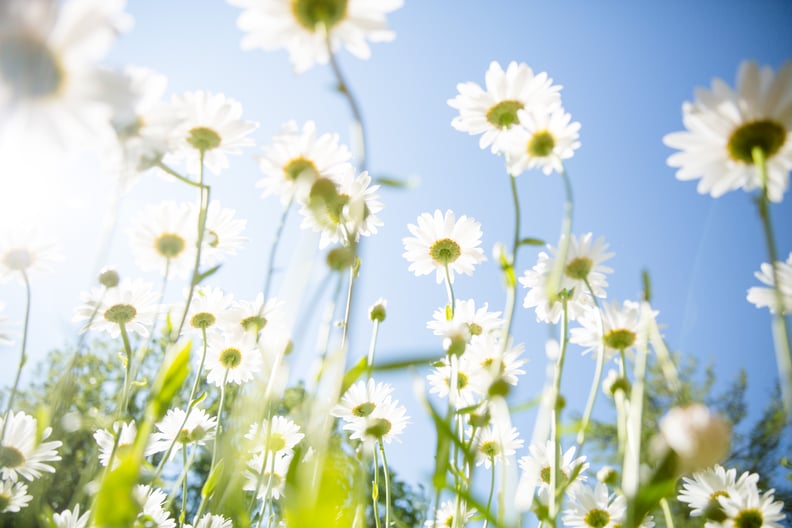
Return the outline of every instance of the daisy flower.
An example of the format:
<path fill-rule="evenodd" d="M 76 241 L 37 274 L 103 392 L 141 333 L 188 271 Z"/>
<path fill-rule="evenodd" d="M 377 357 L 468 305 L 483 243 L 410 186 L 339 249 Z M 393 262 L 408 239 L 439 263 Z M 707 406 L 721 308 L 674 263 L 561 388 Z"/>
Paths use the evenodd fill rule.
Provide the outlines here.
<path fill-rule="evenodd" d="M 194 220 L 191 208 L 187 203 L 178 203 L 168 201 L 155 205 L 150 205 L 143 209 L 134 221 L 134 226 L 129 230 L 130 245 L 136 264 L 141 271 L 151 271 L 163 274 L 167 271 L 168 277 L 187 279 L 193 271 L 196 247 L 196 232 L 197 220 Z"/>
<path fill-rule="evenodd" d="M 253 301 L 241 300 L 234 302 L 230 310 L 226 310 L 222 317 L 222 327 L 224 331 L 234 334 L 249 335 L 254 338 L 264 330 L 281 329 L 284 324 L 283 302 L 275 298 L 264 301 L 263 294 L 259 293 Z"/>
<path fill-rule="evenodd" d="M 508 172 L 513 176 L 517 176 L 530 169 L 539 168 L 546 176 L 554 171 L 559 174 L 564 170 L 562 161 L 572 157 L 576 149 L 580 147 L 579 137 L 580 123 L 571 121 L 571 115 L 559 108 L 551 113 L 520 110 L 518 114 L 521 126 L 516 128 L 507 136 L 502 137 L 495 145 L 496 149 L 506 154 Z"/>
<path fill-rule="evenodd" d="M 510 385 L 516 385 L 518 381 L 518 376 L 526 372 L 520 368 L 526 363 L 525 359 L 520 358 L 524 350 L 524 345 L 520 344 L 512 347 L 510 338 L 505 348 L 501 337 L 497 334 L 489 333 L 472 339 L 464 354 L 468 357 L 471 363 L 478 366 L 480 373 L 472 378 L 473 383 L 478 383 L 478 389 L 481 394 L 487 394 L 492 383 L 498 380 L 504 381 Z"/>
<path fill-rule="evenodd" d="M 592 233 L 586 233 L 579 237 L 572 235 L 569 241 L 558 293 L 564 290 L 568 291 L 567 304 L 569 320 L 576 320 L 590 307 L 595 306 L 588 285 L 597 297 L 604 298 L 606 294 L 607 280 L 605 274 L 614 271 L 602 263 L 613 257 L 613 253 L 607 252 L 608 246 L 602 237 L 595 240 Z M 535 308 L 537 321 L 557 324 L 561 317 L 564 305 L 557 299 L 551 304 L 548 299 L 548 283 L 558 261 L 558 250 L 548 244 L 548 252 L 539 252 L 537 264 L 531 269 L 526 271 L 518 280 L 522 286 L 529 289 L 523 303 L 524 308 Z"/>
<path fill-rule="evenodd" d="M 757 489 L 749 489 L 732 496 L 720 496 L 719 500 L 727 517 L 723 522 L 722 526 L 729 528 L 781 528 L 785 526 L 779 522 L 785 520 L 785 515 L 782 511 L 784 504 L 780 501 L 774 501 L 774 489 L 761 494 Z"/>
<path fill-rule="evenodd" d="M 270 497 L 276 500 L 282 496 L 284 491 L 287 473 L 292 459 L 292 455 L 286 454 L 281 456 L 269 457 L 265 460 L 265 451 L 254 454 L 248 461 L 245 473 L 246 482 L 242 488 L 247 491 L 254 491 L 258 490 L 258 499 L 266 499 Z"/>
<path fill-rule="evenodd" d="M 456 525 L 457 511 L 455 501 L 449 500 L 443 502 L 437 513 L 435 520 L 429 520 L 425 521 L 424 526 L 428 528 L 446 528 Z M 466 507 L 466 503 L 462 502 L 459 511 L 459 525 L 464 526 L 471 520 L 476 513 L 475 509 Z"/>
<path fill-rule="evenodd" d="M 305 201 L 314 181 L 321 177 L 339 181 L 342 175 L 354 169 L 350 166 L 351 153 L 345 145 L 340 145 L 338 134 L 325 133 L 318 137 L 314 121 L 307 121 L 300 130 L 293 120 L 284 125 L 280 133 L 273 138 L 272 144 L 263 147 L 264 155 L 259 158 L 259 166 L 265 177 L 257 183 L 257 187 L 262 189 L 263 198 L 272 194 L 279 195 L 284 206 L 294 198 L 300 201 Z"/>
<path fill-rule="evenodd" d="M 42 476 L 43 472 L 54 473 L 55 469 L 46 462 L 61 461 L 61 456 L 57 454 L 57 450 L 63 443 L 59 441 L 44 442 L 53 431 L 49 426 L 41 432 L 38 431 L 37 419 L 21 411 L 17 413 L 10 411 L 6 417 L 0 417 L 0 428 L 4 433 L 0 447 L 0 475 L 3 480 L 17 481 L 19 477 L 32 481 Z"/>
<path fill-rule="evenodd" d="M 447 319 L 445 307 L 437 309 L 433 314 L 433 320 L 427 323 L 427 328 L 433 331 L 434 335 L 450 338 L 458 333 L 458 325 L 465 325 L 470 336 L 485 336 L 500 329 L 504 323 L 501 317 L 501 312 L 488 312 L 488 302 L 476 309 L 474 298 L 468 300 L 456 300 L 452 319 Z"/>
<path fill-rule="evenodd" d="M 719 522 L 725 519 L 725 515 L 719 501 L 720 497 L 730 497 L 746 493 L 751 489 L 756 489 L 759 475 L 754 473 L 744 472 L 738 479 L 736 475 L 736 469 L 732 468 L 728 470 L 718 464 L 714 466 L 694 473 L 689 477 L 682 477 L 682 488 L 677 497 L 679 501 L 687 504 L 691 510 L 690 515 L 694 517 L 704 516 L 708 519 Z"/>
<path fill-rule="evenodd" d="M 59 246 L 30 230 L 22 231 L 5 231 L 0 238 L 0 282 L 5 282 L 14 276 L 22 282 L 22 274 L 29 275 L 33 273 L 51 272 L 53 264 L 62 259 Z"/>
<path fill-rule="evenodd" d="M 676 454 L 678 459 L 677 469 L 680 474 L 691 473 L 711 466 L 719 462 L 729 454 L 731 432 L 729 424 L 708 409 L 704 404 L 692 404 L 685 407 L 675 407 L 671 409 L 660 419 L 658 426 L 662 442 Z"/>
<path fill-rule="evenodd" d="M 493 466 L 496 462 L 501 461 L 508 464 L 508 457 L 514 455 L 517 449 L 522 448 L 524 441 L 518 438 L 519 433 L 515 427 L 511 427 L 510 430 L 504 430 L 502 426 L 492 424 L 486 428 L 478 430 L 475 441 L 476 455 L 476 466 L 484 465 L 488 469 Z"/>
<path fill-rule="evenodd" d="M 143 337 L 148 337 L 150 332 L 149 327 L 153 324 L 158 312 L 158 304 L 159 295 L 150 284 L 139 279 L 124 279 L 114 288 L 107 289 L 101 288 L 95 288 L 90 291 L 81 293 L 82 305 L 78 306 L 75 311 L 74 322 L 89 321 L 79 330 L 84 333 L 89 329 L 107 332 L 112 338 L 118 338 L 121 334 L 120 327 L 122 323 L 127 331 L 136 333 Z"/>
<path fill-rule="evenodd" d="M 106 56 L 117 35 L 131 27 L 131 18 L 124 12 L 125 0 L 72 0 L 61 2 L 32 2 L 28 0 L 8 0 L 0 3 L 0 145 L 21 140 L 24 145 L 35 145 L 40 148 L 42 143 L 67 150 L 74 146 L 83 146 L 113 136 L 110 124 L 111 108 L 107 98 L 124 92 L 120 77 L 99 67 L 98 62 Z"/>
<path fill-rule="evenodd" d="M 119 462 L 119 455 L 133 446 L 137 435 L 137 428 L 134 420 L 127 422 L 115 422 L 113 425 L 113 433 L 105 429 L 96 430 L 93 436 L 99 448 L 99 461 L 102 466 L 107 466 L 110 461 L 110 457 L 115 443 L 115 436 L 117 435 L 118 439 L 113 460 L 113 468 L 115 468 Z M 156 451 L 151 451 L 151 446 L 148 445 L 145 450 L 146 457 Z"/>
<path fill-rule="evenodd" d="M 594 358 L 599 352 L 600 346 L 604 346 L 603 350 L 606 360 L 612 358 L 617 352 L 639 346 L 647 339 L 646 332 L 641 330 L 641 304 L 631 301 L 624 301 L 621 306 L 615 301 L 608 303 L 604 303 L 600 311 L 595 307 L 586 309 L 583 314 L 578 320 L 581 326 L 570 330 L 570 342 L 584 347 L 583 355 L 594 351 Z M 659 312 L 653 311 L 654 316 Z"/>
<path fill-rule="evenodd" d="M 562 519 L 566 526 L 577 527 L 614 528 L 622 523 L 626 508 L 626 501 L 623 496 L 610 494 L 606 485 L 598 482 L 594 489 L 584 484 L 572 487 L 569 491 L 570 501 L 568 508 L 564 511 Z"/>
<path fill-rule="evenodd" d="M 238 251 L 249 239 L 240 235 L 245 229 L 247 223 L 245 219 L 235 218 L 236 211 L 228 208 L 222 208 L 219 202 L 214 201 L 208 205 L 202 251 L 202 263 L 207 266 L 211 266 L 226 260 L 227 256 L 235 256 Z M 189 224 L 198 225 L 199 208 L 191 203 Z"/>
<path fill-rule="evenodd" d="M 359 59 L 368 59 L 371 54 L 367 41 L 384 42 L 393 40 L 396 34 L 387 27 L 386 15 L 403 6 L 403 0 L 330 0 L 319 2 L 315 0 L 227 0 L 232 4 L 244 10 L 237 20 L 238 28 L 246 33 L 241 44 L 243 50 L 258 49 L 269 50 L 284 48 L 288 50 L 293 67 L 298 74 L 304 72 L 316 64 L 326 64 L 329 59 L 328 46 L 331 53 L 336 53 L 342 46 Z"/>
<path fill-rule="evenodd" d="M 382 382 L 376 382 L 370 378 L 366 381 L 359 381 L 350 386 L 344 394 L 341 400 L 331 411 L 331 415 L 340 418 L 348 423 L 354 423 L 364 419 L 370 415 L 389 398 L 393 391 L 393 387 L 389 384 Z"/>
<path fill-rule="evenodd" d="M 343 173 L 337 183 L 324 177 L 316 180 L 312 186 L 307 200 L 300 211 L 304 218 L 301 227 L 321 232 L 319 247 L 324 249 L 331 243 L 340 243 L 347 245 L 358 241 L 360 236 L 368 236 L 377 233 L 377 227 L 382 226 L 382 221 L 375 215 L 383 209 L 383 205 L 376 193 L 379 185 L 371 185 L 371 178 L 365 170 L 355 177 L 353 169 Z"/>
<path fill-rule="evenodd" d="M 529 455 L 520 458 L 518 464 L 523 473 L 521 477 L 520 488 L 534 489 L 537 485 L 541 489 L 549 487 L 554 466 L 554 460 L 555 444 L 549 440 L 543 444 L 530 444 L 529 449 Z M 561 450 L 560 465 L 560 475 L 563 483 L 567 483 L 574 473 L 573 483 L 587 480 L 582 474 L 589 466 L 585 456 L 575 457 L 576 447 L 572 446 L 565 451 Z"/>
<path fill-rule="evenodd" d="M 258 453 L 264 451 L 270 452 L 274 455 L 289 453 L 293 452 L 293 448 L 306 436 L 300 432 L 300 427 L 293 421 L 287 417 L 275 415 L 269 423 L 266 419 L 260 423 L 255 423 L 251 424 L 249 431 L 244 437 L 252 443 L 251 453 Z"/>
<path fill-rule="evenodd" d="M 133 497 L 138 503 L 142 509 L 137 517 L 138 521 L 147 526 L 155 526 L 158 528 L 174 528 L 177 526 L 176 522 L 171 516 L 169 511 L 164 507 L 167 500 L 167 494 L 159 489 L 153 488 L 147 485 L 136 485 L 133 489 Z"/>
<path fill-rule="evenodd" d="M 2 480 L 0 483 L 0 513 L 4 513 L 8 512 L 15 513 L 26 507 L 33 497 L 28 494 L 28 489 L 26 483 L 17 482 L 10 480 Z"/>
<path fill-rule="evenodd" d="M 416 276 L 425 275 L 435 271 L 438 285 L 445 279 L 447 270 L 449 281 L 453 284 L 455 273 L 472 275 L 475 265 L 482 262 L 486 259 L 480 246 L 482 233 L 478 222 L 464 215 L 457 219 L 454 213 L 449 210 L 444 214 L 435 209 L 434 214 L 424 213 L 417 218 L 417 225 L 409 224 L 408 228 L 413 237 L 406 237 L 402 239 L 405 250 L 403 256 L 410 264 L 408 270 L 414 272 Z"/>
<path fill-rule="evenodd" d="M 388 397 L 369 414 L 360 420 L 350 421 L 344 425 L 343 429 L 351 432 L 350 440 L 359 439 L 367 449 L 371 449 L 378 442 L 390 443 L 402 433 L 408 422 L 409 418 L 406 414 L 406 409 L 397 401 Z"/>
<path fill-rule="evenodd" d="M 697 192 L 717 198 L 727 192 L 740 188 L 749 191 L 762 188 L 761 177 L 754 161 L 753 150 L 759 148 L 766 160 L 768 198 L 774 202 L 780 202 L 789 184 L 789 173 L 792 168 L 792 95 L 792 62 L 786 62 L 775 76 L 770 67 L 761 67 L 750 60 L 740 65 L 737 77 L 737 88 L 733 89 L 720 79 L 714 79 L 711 90 L 697 89 L 694 102 L 685 102 L 682 108 L 685 131 L 668 134 L 662 139 L 667 146 L 680 150 L 668 158 L 668 164 L 678 169 L 676 176 L 679 180 L 699 180 Z"/>
<path fill-rule="evenodd" d="M 202 447 L 208 441 L 214 440 L 217 424 L 217 418 L 209 415 L 203 409 L 197 408 L 190 409 L 189 414 L 184 410 L 178 408 L 170 409 L 162 420 L 156 424 L 157 431 L 152 434 L 148 454 L 152 454 L 167 451 L 172 444 L 174 446 L 170 454 L 171 460 L 182 447 L 191 444 Z"/>
<path fill-rule="evenodd" d="M 221 289 L 205 286 L 201 286 L 195 289 L 188 311 L 187 320 L 192 327 L 198 329 L 205 329 L 216 328 L 222 317 L 226 316 L 228 310 L 230 310 L 233 302 L 233 296 L 230 294 L 225 294 Z M 189 291 L 185 289 L 184 296 L 187 297 Z"/>
<path fill-rule="evenodd" d="M 225 383 L 234 383 L 239 385 L 251 381 L 257 373 L 261 372 L 262 364 L 262 354 L 251 337 L 240 334 L 220 336 L 212 334 L 209 338 L 205 366 L 207 370 L 207 381 L 214 384 L 218 387 Z"/>
<path fill-rule="evenodd" d="M 477 395 L 481 395 L 481 387 L 487 383 L 479 379 L 483 374 L 479 366 L 473 362 L 473 358 L 466 353 L 459 356 L 444 357 L 427 377 L 430 387 L 430 394 L 437 394 L 441 399 L 449 396 L 453 371 L 451 361 L 456 363 L 457 388 L 451 396 L 457 409 L 477 404 Z"/>
<path fill-rule="evenodd" d="M 755 273 L 755 277 L 760 281 L 770 287 L 751 287 L 748 291 L 747 300 L 755 305 L 759 308 L 768 307 L 772 313 L 778 313 L 778 303 L 776 297 L 774 275 L 772 266 L 768 263 L 762 263 L 759 271 Z M 779 280 L 780 295 L 782 300 L 782 314 L 787 315 L 792 313 L 792 251 L 785 262 L 776 261 L 775 265 Z"/>
<path fill-rule="evenodd" d="M 62 512 L 53 514 L 53 520 L 56 528 L 87 528 L 91 514 L 90 510 L 85 511 L 81 516 L 80 513 L 80 505 L 76 504 L 73 510 L 65 510 Z"/>
<path fill-rule="evenodd" d="M 523 125 L 519 111 L 526 108 L 543 112 L 548 112 L 560 106 L 560 94 L 561 86 L 555 85 L 545 72 L 535 74 L 529 66 L 523 63 L 510 62 L 505 72 L 498 62 L 492 61 L 485 75 L 486 90 L 476 83 L 470 82 L 457 84 L 458 95 L 448 101 L 449 106 L 459 110 L 459 115 L 452 120 L 452 126 L 457 130 L 473 135 L 482 134 L 479 143 L 481 149 L 493 146 L 492 152 L 496 152 L 496 143 L 498 139 L 518 129 Z"/>
<path fill-rule="evenodd" d="M 9 329 L 8 318 L 2 313 L 5 309 L 5 304 L 0 301 L 0 345 L 8 345 L 14 343 L 10 336 Z"/>
<path fill-rule="evenodd" d="M 240 154 L 240 148 L 253 145 L 254 141 L 247 136 L 258 127 L 257 123 L 242 120 L 242 107 L 240 103 L 224 95 L 201 91 L 185 93 L 172 99 L 171 104 L 174 114 L 182 118 L 173 136 L 179 139 L 175 143 L 175 152 L 167 157 L 165 161 L 186 159 L 186 169 L 189 174 L 198 175 L 201 170 L 201 152 L 203 152 L 203 162 L 212 173 L 217 174 L 229 166 L 227 154 Z"/>
<path fill-rule="evenodd" d="M 232 528 L 232 521 L 220 515 L 216 515 L 208 513 L 205 514 L 199 519 L 194 528 Z M 192 525 L 184 524 L 185 528 L 193 528 Z"/>

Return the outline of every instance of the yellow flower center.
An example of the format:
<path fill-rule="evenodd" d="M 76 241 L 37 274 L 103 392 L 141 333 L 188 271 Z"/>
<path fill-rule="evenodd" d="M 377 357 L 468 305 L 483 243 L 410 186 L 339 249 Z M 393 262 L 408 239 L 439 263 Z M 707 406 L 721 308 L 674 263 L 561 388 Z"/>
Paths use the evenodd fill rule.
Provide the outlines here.
<path fill-rule="evenodd" d="M 155 249 L 159 254 L 167 259 L 173 259 L 180 255 L 184 250 L 186 246 L 185 240 L 177 234 L 173 233 L 164 233 L 155 239 L 154 244 Z"/>
<path fill-rule="evenodd" d="M 555 145 L 555 138 L 550 132 L 545 130 L 535 132 L 528 142 L 526 149 L 529 156 L 537 158 L 547 157 L 551 154 Z"/>

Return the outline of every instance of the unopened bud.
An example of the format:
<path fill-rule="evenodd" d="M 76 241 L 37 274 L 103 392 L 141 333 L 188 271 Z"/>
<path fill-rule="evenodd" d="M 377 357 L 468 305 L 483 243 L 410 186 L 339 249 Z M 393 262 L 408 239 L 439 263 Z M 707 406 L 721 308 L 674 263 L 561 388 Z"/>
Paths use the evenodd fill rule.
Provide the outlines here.
<path fill-rule="evenodd" d="M 385 299 L 380 299 L 373 304 L 370 308 L 369 314 L 372 321 L 383 322 L 386 317 L 386 307 L 387 303 Z"/>
<path fill-rule="evenodd" d="M 113 288 L 117 286 L 120 282 L 120 278 L 118 272 L 113 269 L 104 269 L 99 273 L 98 280 L 100 284 L 107 288 Z"/>

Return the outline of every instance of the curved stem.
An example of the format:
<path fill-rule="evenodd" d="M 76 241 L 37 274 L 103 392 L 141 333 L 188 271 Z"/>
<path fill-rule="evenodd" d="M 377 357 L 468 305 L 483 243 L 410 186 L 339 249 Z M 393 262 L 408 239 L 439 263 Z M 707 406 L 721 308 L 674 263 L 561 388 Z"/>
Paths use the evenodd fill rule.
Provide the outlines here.
<path fill-rule="evenodd" d="M 329 62 L 337 82 L 337 90 L 347 99 L 354 121 L 354 138 L 357 144 L 358 158 L 357 168 L 359 172 L 367 170 L 367 143 L 365 129 L 361 111 L 355 96 L 351 92 L 334 54 L 330 33 L 325 27 L 324 31 L 326 44 L 329 58 Z"/>
<path fill-rule="evenodd" d="M 786 319 L 784 315 L 785 307 L 779 279 L 777 251 L 769 209 L 768 184 L 768 178 L 765 154 L 761 147 L 753 147 L 752 152 L 753 161 L 759 171 L 762 184 L 762 194 L 757 200 L 759 215 L 761 219 L 772 271 L 774 293 L 776 309 L 772 315 L 772 332 L 783 400 L 785 409 L 788 415 L 792 416 L 792 356 L 790 352 L 789 333 Z"/>
<path fill-rule="evenodd" d="M 509 173 L 510 186 L 514 210 L 514 232 L 511 255 L 511 259 L 507 273 L 509 273 L 507 282 L 508 286 L 507 293 L 507 298 L 504 321 L 503 342 L 503 353 L 505 351 L 513 322 L 516 300 L 516 282 L 515 278 L 517 258 L 520 240 L 521 212 L 516 183 L 516 178 Z"/>
<path fill-rule="evenodd" d="M 585 433 L 591 417 L 596 399 L 598 395 L 601 378 L 605 360 L 604 347 L 604 343 L 601 338 L 598 344 L 596 365 L 592 383 L 583 416 L 581 420 L 576 440 L 580 451 L 585 441 Z M 604 322 L 599 301 L 587 277 L 585 283 L 598 312 L 600 331 L 600 336 L 604 336 Z"/>
<path fill-rule="evenodd" d="M 7 426 L 9 416 L 18 388 L 22 370 L 27 360 L 26 352 L 31 308 L 31 289 L 29 279 L 25 271 L 21 271 L 26 293 L 26 301 L 20 357 L 14 383 L 11 390 L 4 414 L 2 431 L 0 431 L 0 446 L 4 440 L 5 433 Z"/>
<path fill-rule="evenodd" d="M 264 284 L 262 289 L 264 301 L 267 301 L 270 288 L 272 276 L 274 272 L 274 267 L 277 250 L 279 246 L 289 211 L 293 202 L 293 197 L 289 199 L 289 200 L 282 213 L 269 254 L 268 263 Z M 262 303 L 262 310 L 264 305 Z"/>

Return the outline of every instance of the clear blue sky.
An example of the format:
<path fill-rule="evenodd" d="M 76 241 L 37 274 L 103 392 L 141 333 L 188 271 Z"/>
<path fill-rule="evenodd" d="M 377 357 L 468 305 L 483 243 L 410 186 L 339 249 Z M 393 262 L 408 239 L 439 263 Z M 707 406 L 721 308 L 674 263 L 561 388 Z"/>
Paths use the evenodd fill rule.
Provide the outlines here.
<path fill-rule="evenodd" d="M 378 356 L 382 359 L 439 351 L 439 344 L 424 324 L 445 300 L 445 291 L 429 277 L 415 277 L 407 271 L 401 240 L 420 213 L 438 208 L 472 216 L 481 222 L 488 256 L 495 242 L 511 240 L 512 221 L 509 188 L 502 160 L 478 148 L 477 139 L 450 128 L 455 112 L 445 102 L 455 95 L 457 82 L 481 82 L 490 60 L 525 62 L 563 84 L 563 105 L 581 125 L 581 147 L 568 165 L 576 200 L 573 232 L 604 236 L 615 254 L 609 299 L 635 299 L 640 292 L 640 270 L 651 270 L 655 304 L 671 348 L 713 364 L 721 383 L 732 379 L 740 368 L 747 369 L 753 416 L 766 400 L 776 376 L 768 313 L 746 303 L 746 290 L 757 283 L 752 274 L 767 257 L 751 196 L 739 191 L 716 200 L 696 194 L 694 182 L 679 182 L 664 161 L 671 152 L 661 141 L 664 134 L 682 129 L 681 104 L 717 76 L 733 84 L 739 62 L 749 58 L 776 68 L 792 57 L 792 4 L 786 1 L 612 2 L 484 2 L 472 0 L 407 0 L 405 7 L 388 18 L 398 37 L 393 43 L 373 45 L 373 58 L 365 63 L 343 52 L 339 60 L 363 109 L 370 141 L 369 166 L 374 174 L 421 179 L 419 188 L 409 191 L 382 191 L 384 228 L 365 244 L 353 357 L 364 354 L 369 341 L 364 309 L 380 295 L 389 301 L 389 316 L 381 330 Z M 349 115 L 345 101 L 330 89 L 333 81 L 328 67 L 317 67 L 300 76 L 293 74 L 286 52 L 240 51 L 241 33 L 234 24 L 240 10 L 220 1 L 134 0 L 128 8 L 136 27 L 120 39 L 108 60 L 115 67 L 133 64 L 151 68 L 169 76 L 169 94 L 198 89 L 223 92 L 243 103 L 245 118 L 258 121 L 257 145 L 266 144 L 284 121 L 314 119 L 322 132 L 338 131 L 348 143 Z M 91 196 L 62 211 L 48 211 L 54 231 L 66 237 L 66 263 L 54 273 L 35 284 L 31 355 L 41 359 L 47 349 L 73 339 L 71 313 L 80 292 L 92 283 L 95 247 L 109 183 L 82 177 L 71 186 L 73 193 Z M 260 177 L 251 149 L 231 160 L 231 171 L 213 180 L 213 195 L 248 221 L 249 247 L 218 274 L 217 284 L 244 298 L 252 298 L 261 284 L 266 254 L 281 207 L 276 198 L 260 199 L 253 185 Z M 564 192 L 559 178 L 532 172 L 517 179 L 523 206 L 522 234 L 557 242 Z M 412 481 L 422 480 L 431 469 L 431 452 L 416 462 L 414 452 L 427 444 L 424 411 L 413 402 L 408 375 L 396 380 L 416 429 L 391 450 L 391 460 Z M 515 339 L 526 344 L 529 372 L 521 382 L 520 397 L 528 399 L 541 387 L 547 329 L 534 323 L 534 314 L 519 307 L 515 321 Z M 497 266 L 490 258 L 472 278 L 461 277 L 456 284 L 458 298 L 474 298 L 500 311 L 505 299 Z M 166 199 L 187 200 L 190 194 L 152 174 L 132 191 L 120 209 L 122 222 L 146 204 Z M 582 409 L 593 361 L 575 356 L 570 359 L 564 390 L 573 409 Z M 772 208 L 782 257 L 792 250 L 792 198 Z M 13 283 L 0 285 L 8 317 L 21 321 L 21 287 Z M 122 231 L 111 251 L 111 263 L 128 261 L 127 236 Z M 295 216 L 281 255 L 288 256 L 299 234 Z M 535 263 L 537 249 L 521 250 L 519 272 Z M 526 436 L 531 435 L 527 416 L 514 417 Z M 18 348 L 3 348 L 2 355 L 15 365 Z M 135 273 L 131 263 L 118 265 L 127 276 Z M 10 383 L 13 371 L 6 369 L 1 380 Z"/>

